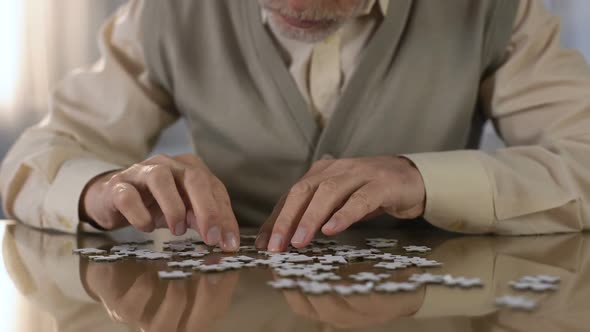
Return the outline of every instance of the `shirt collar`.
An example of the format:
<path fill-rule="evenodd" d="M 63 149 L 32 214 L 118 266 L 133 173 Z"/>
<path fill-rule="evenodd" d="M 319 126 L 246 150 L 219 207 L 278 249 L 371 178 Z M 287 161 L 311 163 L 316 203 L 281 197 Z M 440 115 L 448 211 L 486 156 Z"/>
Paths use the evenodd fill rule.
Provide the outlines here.
<path fill-rule="evenodd" d="M 373 8 L 376 4 L 378 2 L 380 10 L 383 16 L 387 16 L 388 9 L 390 1 L 391 0 L 371 0 L 367 3 L 367 7 L 365 9 L 364 14 L 366 15 L 370 13 Z"/>
<path fill-rule="evenodd" d="M 363 13 L 364 15 L 368 15 L 376 4 L 377 3 L 379 4 L 380 12 L 381 12 L 383 16 L 387 16 L 390 0 L 370 0 L 367 4 L 367 5 Z M 267 23 L 268 15 L 266 11 L 262 9 L 262 21 L 265 25 Z"/>

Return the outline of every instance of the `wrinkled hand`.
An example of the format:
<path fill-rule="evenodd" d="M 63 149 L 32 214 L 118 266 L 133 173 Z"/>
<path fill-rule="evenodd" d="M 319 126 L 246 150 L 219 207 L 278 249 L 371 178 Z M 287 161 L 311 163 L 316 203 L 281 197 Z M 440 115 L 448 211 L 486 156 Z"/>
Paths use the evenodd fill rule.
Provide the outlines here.
<path fill-rule="evenodd" d="M 319 229 L 326 235 L 334 235 L 346 229 L 354 223 L 386 213 L 399 219 L 413 219 L 423 215 L 425 203 L 425 188 L 420 173 L 410 161 L 404 158 L 384 156 L 354 159 L 326 160 L 317 161 L 300 181 L 294 185 L 288 194 L 283 197 L 259 232 L 256 244 L 258 248 L 266 247 L 271 251 L 284 251 L 290 243 L 298 248 L 308 245 Z"/>
<path fill-rule="evenodd" d="M 86 187 L 81 199 L 81 218 L 92 220 L 105 229 L 110 230 L 131 225 L 141 231 L 150 232 L 157 228 L 168 228 L 174 235 L 183 235 L 189 226 L 195 229 L 209 246 L 220 245 L 224 251 L 236 251 L 239 246 L 239 228 L 232 210 L 228 192 L 220 180 L 212 174 L 202 160 L 192 155 L 183 155 L 172 158 L 164 155 L 159 155 L 123 170 L 97 177 Z"/>

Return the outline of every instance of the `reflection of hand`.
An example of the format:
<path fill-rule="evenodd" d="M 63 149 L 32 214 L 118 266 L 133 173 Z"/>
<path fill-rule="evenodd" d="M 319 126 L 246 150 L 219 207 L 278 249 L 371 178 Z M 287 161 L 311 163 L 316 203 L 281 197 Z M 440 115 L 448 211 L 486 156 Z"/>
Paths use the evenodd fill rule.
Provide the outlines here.
<path fill-rule="evenodd" d="M 343 231 L 353 224 L 368 218 L 385 213 L 400 219 L 413 219 L 423 214 L 425 201 L 425 189 L 420 173 L 408 159 L 385 156 L 353 159 L 323 160 L 316 162 L 310 170 L 280 201 L 267 221 L 262 227 L 256 243 L 258 248 L 266 247 L 271 251 L 284 251 L 290 243 L 298 248 L 308 245 L 317 231 L 321 230 L 326 235 L 334 235 Z"/>
<path fill-rule="evenodd" d="M 309 319 L 323 322 L 338 328 L 364 328 L 374 326 L 398 318 L 411 316 L 418 310 L 422 302 L 424 291 L 422 287 L 420 291 L 390 295 L 386 295 L 375 293 L 367 295 L 351 296 L 343 297 L 335 295 L 307 296 L 299 292 L 288 291 L 284 293 L 287 301 L 294 312 Z"/>
<path fill-rule="evenodd" d="M 306 296 L 306 294 L 296 291 L 287 291 L 283 293 L 287 302 L 295 313 L 309 319 L 326 323 L 337 328 L 365 328 L 377 325 L 399 318 L 408 317 L 417 312 L 422 305 L 425 294 L 425 287 L 421 287 L 413 292 L 407 292 L 392 294 L 371 293 L 367 295 L 341 296 L 335 294 Z M 419 272 L 415 269 L 408 269 L 394 275 L 394 281 L 400 282 L 406 281 L 411 274 Z M 357 271 L 347 271 L 351 273 L 357 273 L 364 269 Z"/>
<path fill-rule="evenodd" d="M 220 274 L 199 275 L 197 279 L 172 281 L 168 282 L 163 281 L 158 278 L 155 270 L 148 270 L 145 265 L 134 262 L 126 262 L 123 264 L 102 264 L 90 263 L 87 268 L 86 279 L 89 290 L 97 296 L 114 319 L 140 328 L 145 331 L 169 331 L 210 330 L 215 322 L 226 312 L 231 302 L 231 298 L 239 277 L 238 271 Z"/>

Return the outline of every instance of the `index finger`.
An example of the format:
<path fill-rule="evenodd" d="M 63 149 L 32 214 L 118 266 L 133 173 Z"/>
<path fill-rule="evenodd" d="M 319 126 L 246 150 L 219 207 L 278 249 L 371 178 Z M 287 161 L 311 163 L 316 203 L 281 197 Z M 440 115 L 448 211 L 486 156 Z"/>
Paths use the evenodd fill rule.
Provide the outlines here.
<path fill-rule="evenodd" d="M 268 250 L 273 251 L 280 251 L 285 250 L 296 227 L 311 200 L 319 182 L 321 173 L 328 169 L 334 162 L 334 160 L 321 160 L 316 162 L 302 179 L 296 184 L 292 188 L 288 194 L 284 197 L 284 204 L 281 200 L 280 210 L 275 212 L 272 218 L 267 223 L 271 225 L 264 225 L 263 229 L 272 229 L 268 243 Z"/>

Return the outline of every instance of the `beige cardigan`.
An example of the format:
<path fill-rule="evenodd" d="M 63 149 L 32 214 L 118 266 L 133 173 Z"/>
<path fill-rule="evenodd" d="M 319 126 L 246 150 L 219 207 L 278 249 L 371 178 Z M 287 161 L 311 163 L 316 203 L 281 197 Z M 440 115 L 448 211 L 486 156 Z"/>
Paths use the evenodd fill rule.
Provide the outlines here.
<path fill-rule="evenodd" d="M 5 161 L 0 181 L 6 212 L 32 225 L 74 232 L 78 225 L 77 209 L 72 201 L 86 181 L 100 172 L 143 160 L 161 129 L 182 113 L 191 127 L 196 150 L 228 187 L 241 224 L 259 224 L 275 202 L 318 156 L 328 153 L 340 158 L 384 154 L 407 154 L 417 164 L 425 180 L 428 199 L 425 218 L 438 227 L 465 232 L 488 232 L 523 234 L 581 230 L 587 228 L 586 149 L 584 138 L 588 130 L 588 68 L 578 54 L 558 49 L 545 58 L 545 47 L 558 48 L 555 21 L 548 21 L 544 37 L 519 42 L 510 63 L 539 56 L 536 62 L 522 62 L 520 73 L 500 86 L 494 83 L 501 74 L 517 5 L 517 1 L 458 1 L 435 3 L 408 0 L 396 2 L 370 43 L 326 130 L 319 130 L 262 24 L 256 1 L 200 1 L 150 2 L 142 13 L 143 49 L 159 94 L 146 96 L 143 87 L 131 81 L 138 69 L 131 64 L 121 75 L 101 66 L 69 78 L 69 89 L 57 90 L 58 103 L 41 126 L 28 130 Z M 466 149 L 476 148 L 482 121 L 486 117 L 494 119 L 510 148 L 491 154 Z M 26 206 L 38 186 L 30 188 L 31 175 L 46 177 L 42 204 Z M 117 50 L 104 43 L 103 50 L 106 56 L 119 59 L 117 67 L 126 63 Z M 121 101 L 108 112 L 97 108 L 105 98 Z M 69 196 L 55 194 L 62 183 L 76 183 Z M 539 66 L 549 73 L 541 77 L 544 82 L 528 80 Z M 481 86 L 495 94 L 495 104 L 482 103 L 491 98 L 479 95 Z M 106 38 L 113 32 L 112 24 L 103 31 Z"/>

